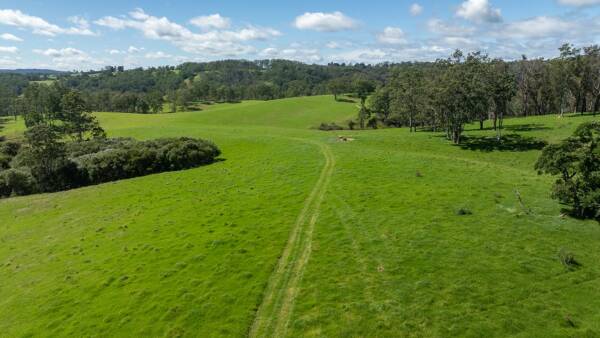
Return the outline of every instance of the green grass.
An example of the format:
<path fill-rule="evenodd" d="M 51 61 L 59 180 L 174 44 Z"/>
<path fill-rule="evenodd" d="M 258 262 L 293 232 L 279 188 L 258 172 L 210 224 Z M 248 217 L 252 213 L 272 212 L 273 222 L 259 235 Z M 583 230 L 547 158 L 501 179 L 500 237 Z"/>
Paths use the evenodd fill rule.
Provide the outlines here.
<path fill-rule="evenodd" d="M 224 161 L 198 169 L 149 176 L 65 192 L 0 200 L 0 330 L 3 336 L 258 336 L 266 335 L 311 336 L 600 336 L 600 250 L 600 226 L 595 222 L 561 217 L 561 206 L 549 196 L 552 178 L 537 175 L 532 167 L 539 153 L 535 142 L 518 141 L 522 151 L 474 150 L 451 145 L 440 134 L 394 129 L 329 133 L 311 130 L 321 122 L 344 122 L 357 112 L 353 103 L 335 103 L 331 97 L 312 97 L 261 102 L 215 105 L 201 112 L 152 115 L 98 113 L 101 122 L 112 136 L 130 136 L 143 139 L 167 136 L 189 136 L 213 139 L 222 149 Z M 577 125 L 594 117 L 545 117 L 506 120 L 507 133 L 554 142 L 568 136 Z M 564 268 L 557 255 L 562 248 L 574 253 L 582 267 L 572 272 Z M 0 134 L 17 135 L 23 128 L 21 123 L 8 122 Z M 493 131 L 468 130 L 467 136 L 493 136 Z M 337 142 L 337 135 L 352 136 L 355 142 Z M 483 138 L 471 148 L 484 148 L 491 144 Z M 518 190 L 529 213 L 521 207 L 514 192 Z M 456 215 L 460 207 L 472 211 L 472 215 Z"/>

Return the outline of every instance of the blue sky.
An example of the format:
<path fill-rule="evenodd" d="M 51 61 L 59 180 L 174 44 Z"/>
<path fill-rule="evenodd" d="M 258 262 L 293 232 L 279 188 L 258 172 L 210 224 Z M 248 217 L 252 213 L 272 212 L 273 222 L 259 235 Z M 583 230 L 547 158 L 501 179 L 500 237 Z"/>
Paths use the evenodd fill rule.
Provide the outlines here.
<path fill-rule="evenodd" d="M 48 68 L 68 70 L 98 69 L 108 65 L 123 65 L 129 68 L 143 66 L 174 65 L 187 61 L 204 61 L 234 58 L 256 59 L 283 58 L 311 63 L 354 62 L 376 63 L 386 61 L 429 60 L 448 56 L 456 47 L 468 51 L 481 50 L 495 57 L 513 59 L 525 54 L 531 57 L 553 57 L 561 43 L 570 42 L 579 45 L 600 44 L 600 0 L 490 0 L 338 1 L 192 1 L 182 0 L 160 1 L 25 1 L 3 0 L 0 4 L 0 68 Z"/>

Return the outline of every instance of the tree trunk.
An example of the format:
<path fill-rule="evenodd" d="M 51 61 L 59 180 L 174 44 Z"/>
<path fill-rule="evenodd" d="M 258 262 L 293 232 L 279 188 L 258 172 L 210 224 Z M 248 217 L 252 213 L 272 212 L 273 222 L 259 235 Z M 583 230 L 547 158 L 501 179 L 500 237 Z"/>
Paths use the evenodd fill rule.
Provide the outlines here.
<path fill-rule="evenodd" d="M 595 100 L 593 111 L 595 117 L 596 115 L 600 109 L 600 95 L 598 95 Z"/>
<path fill-rule="evenodd" d="M 480 130 L 483 130 L 484 128 L 484 119 L 482 118 L 480 118 Z"/>

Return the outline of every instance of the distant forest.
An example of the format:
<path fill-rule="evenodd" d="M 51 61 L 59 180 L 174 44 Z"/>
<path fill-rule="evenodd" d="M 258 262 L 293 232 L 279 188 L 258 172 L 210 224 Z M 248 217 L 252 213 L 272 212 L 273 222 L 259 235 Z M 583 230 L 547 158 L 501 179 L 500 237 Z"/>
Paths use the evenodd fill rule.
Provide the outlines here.
<path fill-rule="evenodd" d="M 233 102 L 252 99 L 267 100 L 291 97 L 328 94 L 356 93 L 358 84 L 370 83 L 371 91 L 386 95 L 380 89 L 393 87 L 399 90 L 409 91 L 411 86 L 401 83 L 403 79 L 413 82 L 411 72 L 416 72 L 424 81 L 418 80 L 421 86 L 433 86 L 440 70 L 449 67 L 454 62 L 469 61 L 452 58 L 463 53 L 458 50 L 452 57 L 434 62 L 383 63 L 374 65 L 362 64 L 344 64 L 312 65 L 286 60 L 264 60 L 256 61 L 230 60 L 200 63 L 186 63 L 176 66 L 141 68 L 126 70 L 121 66 L 110 66 L 98 71 L 67 73 L 54 72 L 12 73 L 0 73 L 0 115 L 21 115 L 24 109 L 30 109 L 31 97 L 36 96 L 51 84 L 80 92 L 90 110 L 141 113 L 173 112 L 194 109 L 199 102 Z M 591 46 L 580 49 L 566 43 L 558 51 L 557 57 L 552 59 L 529 59 L 524 56 L 520 60 L 503 62 L 516 91 L 511 97 L 505 113 L 509 115 L 536 115 L 568 111 L 572 112 L 595 111 L 600 110 L 600 47 Z M 497 60 L 485 58 L 484 63 L 497 64 Z M 481 53 L 471 53 L 480 57 Z"/>

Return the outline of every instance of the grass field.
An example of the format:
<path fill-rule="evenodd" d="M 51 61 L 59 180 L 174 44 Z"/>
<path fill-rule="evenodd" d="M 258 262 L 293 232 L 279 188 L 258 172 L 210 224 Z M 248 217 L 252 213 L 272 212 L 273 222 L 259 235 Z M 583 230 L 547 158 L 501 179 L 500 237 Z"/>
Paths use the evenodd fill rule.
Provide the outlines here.
<path fill-rule="evenodd" d="M 129 136 L 144 139 L 168 136 L 192 136 L 212 139 L 222 148 L 224 161 L 192 170 L 150 176 L 59 193 L 0 200 L 0 336 L 378 336 L 446 336 L 600 337 L 600 226 L 595 222 L 561 217 L 561 206 L 549 196 L 552 178 L 538 175 L 532 168 L 544 141 L 555 142 L 568 136 L 577 125 L 594 117 L 539 117 L 506 120 L 510 143 L 501 148 L 487 138 L 493 131 L 468 130 L 469 140 L 461 147 L 453 146 L 438 133 L 422 132 L 411 134 L 405 129 L 323 132 L 312 129 L 322 122 L 343 122 L 357 113 L 354 103 L 337 103 L 328 96 L 211 106 L 202 112 L 152 115 L 101 113 L 97 114 L 110 136 Z M 575 271 L 566 270 L 557 258 L 560 250 L 572 251 L 583 266 Z M 7 122 L 0 134 L 16 136 L 23 129 L 20 123 Z M 355 141 L 338 142 L 337 135 L 351 136 Z M 472 215 L 457 215 L 460 208 L 471 210 Z"/>

